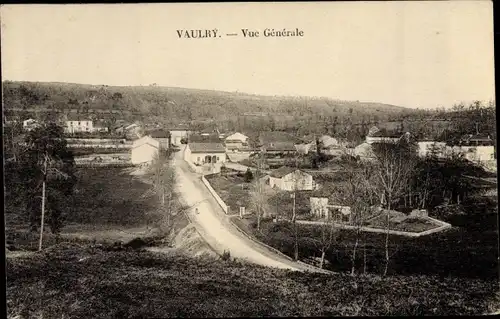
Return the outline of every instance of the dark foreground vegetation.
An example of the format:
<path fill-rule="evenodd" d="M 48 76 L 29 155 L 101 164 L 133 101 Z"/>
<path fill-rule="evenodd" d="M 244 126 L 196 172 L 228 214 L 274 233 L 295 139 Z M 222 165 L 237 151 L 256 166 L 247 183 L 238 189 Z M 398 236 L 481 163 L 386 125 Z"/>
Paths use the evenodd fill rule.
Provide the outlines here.
<path fill-rule="evenodd" d="M 462 278 L 463 282 L 468 282 L 472 278 L 481 278 L 498 282 L 498 232 L 494 229 L 467 229 L 463 227 L 454 227 L 446 231 L 418 238 L 413 238 L 391 235 L 389 240 L 391 257 L 388 271 L 388 275 L 432 275 L 443 277 L 452 276 Z M 284 221 L 276 223 L 268 219 L 262 220 L 260 230 L 256 230 L 256 222 L 254 218 L 240 220 L 236 217 L 233 221 L 243 230 L 263 242 L 279 250 L 290 257 L 294 258 L 294 244 L 293 227 L 291 223 Z M 384 256 L 385 252 L 384 241 L 385 234 L 367 233 L 361 233 L 355 261 L 355 273 L 361 273 L 382 274 L 384 267 Z M 351 272 L 353 250 L 356 240 L 356 234 L 354 230 L 339 230 L 335 235 L 335 240 L 331 247 L 327 250 L 325 258 L 327 262 L 324 268 L 340 272 Z M 312 258 L 321 257 L 320 231 L 317 227 L 306 225 L 298 225 L 299 259 L 307 261 Z M 366 254 L 366 269 L 365 266 L 365 252 Z"/>
<path fill-rule="evenodd" d="M 91 318 L 121 318 L 274 316 L 415 315 L 448 315 L 479 314 L 488 312 L 498 284 L 493 281 L 471 280 L 466 282 L 457 278 L 436 278 L 428 276 L 398 276 L 382 279 L 376 276 L 356 277 L 341 274 L 333 275 L 306 274 L 265 268 L 233 261 L 225 261 L 206 258 L 194 259 L 179 255 L 161 255 L 143 251 L 107 251 L 73 244 L 22 257 L 7 258 L 7 304 L 9 316 L 56 318 L 66 317 Z"/>

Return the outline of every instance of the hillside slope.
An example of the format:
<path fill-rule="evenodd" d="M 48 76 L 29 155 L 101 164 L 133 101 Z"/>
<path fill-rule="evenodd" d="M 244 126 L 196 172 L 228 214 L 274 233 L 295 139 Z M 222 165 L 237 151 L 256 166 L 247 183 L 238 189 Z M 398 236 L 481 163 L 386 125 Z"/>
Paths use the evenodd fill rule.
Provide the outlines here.
<path fill-rule="evenodd" d="M 7 279 L 6 291 L 8 317 L 81 318 L 158 318 L 165 317 L 318 316 L 443 315 L 481 314 L 488 311 L 497 289 L 496 282 L 453 278 L 411 277 L 394 277 L 383 279 L 377 276 L 357 277 L 341 274 L 332 276 L 316 274 L 293 273 L 283 270 L 270 269 L 239 262 L 218 260 L 211 258 L 189 258 L 183 255 L 130 251 L 104 251 L 93 248 L 71 245 L 18 257 L 7 257 L 6 267 Z"/>
<path fill-rule="evenodd" d="M 353 101 L 345 101 L 315 97 L 294 97 L 254 95 L 241 93 L 153 86 L 117 87 L 102 85 L 94 85 L 63 83 L 25 82 L 15 82 L 7 81 L 3 83 L 4 97 L 4 104 L 6 109 L 54 109 L 59 110 L 78 109 L 82 111 L 93 110 L 104 113 L 113 110 L 120 113 L 149 115 L 176 118 L 186 120 L 213 118 L 227 118 L 237 116 L 251 116 L 284 115 L 303 116 L 319 114 L 323 116 L 334 115 L 340 116 L 350 114 L 384 117 L 390 114 L 410 111 L 410 109 L 388 104 Z"/>

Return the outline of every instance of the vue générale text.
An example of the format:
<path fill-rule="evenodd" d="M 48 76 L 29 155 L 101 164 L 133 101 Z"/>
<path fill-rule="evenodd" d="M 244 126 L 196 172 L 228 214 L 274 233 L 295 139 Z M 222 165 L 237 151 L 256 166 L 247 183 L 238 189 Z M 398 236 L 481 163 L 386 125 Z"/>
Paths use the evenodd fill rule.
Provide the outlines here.
<path fill-rule="evenodd" d="M 280 29 L 270 28 L 266 28 L 262 30 L 245 28 L 240 30 L 239 32 L 222 32 L 221 30 L 214 28 L 216 29 L 180 29 L 176 31 L 178 38 L 189 39 L 202 39 L 211 38 L 234 37 L 242 36 L 244 38 L 274 37 L 304 37 L 304 31 L 298 28 L 290 29 L 284 28 Z"/>

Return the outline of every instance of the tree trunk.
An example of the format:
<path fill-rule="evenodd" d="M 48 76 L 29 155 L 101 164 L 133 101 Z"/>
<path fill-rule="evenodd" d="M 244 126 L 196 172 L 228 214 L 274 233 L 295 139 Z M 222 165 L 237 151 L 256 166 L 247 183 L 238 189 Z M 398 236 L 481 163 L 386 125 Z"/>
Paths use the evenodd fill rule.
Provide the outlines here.
<path fill-rule="evenodd" d="M 260 230 L 261 217 L 260 206 L 257 210 L 257 230 Z"/>
<path fill-rule="evenodd" d="M 294 258 L 297 262 L 299 258 L 298 245 L 298 232 L 296 223 L 294 221 L 294 225 L 295 241 L 294 254 Z"/>
<path fill-rule="evenodd" d="M 353 250 L 351 261 L 352 263 L 351 272 L 351 276 L 354 276 L 355 272 L 356 254 L 359 241 L 359 229 L 356 233 L 356 237 L 355 244 Z"/>
<path fill-rule="evenodd" d="M 320 264 L 320 268 L 323 269 L 324 265 L 325 255 L 325 251 L 323 248 L 322 251 Z"/>
<path fill-rule="evenodd" d="M 387 217 L 386 231 L 385 246 L 385 266 L 383 276 L 386 276 L 388 271 L 389 260 L 390 256 L 389 255 L 389 239 L 390 219 L 390 202 L 389 202 L 388 206 Z M 390 196 L 389 195 L 389 199 L 390 201 Z"/>
<path fill-rule="evenodd" d="M 367 262 L 366 245 L 366 232 L 364 232 L 363 239 L 364 244 L 363 251 L 363 274 L 366 274 Z"/>
<path fill-rule="evenodd" d="M 42 184 L 42 195 L 41 214 L 41 225 L 39 242 L 39 246 L 38 251 L 41 251 L 42 249 L 43 239 L 44 225 L 45 205 L 45 198 L 46 186 L 45 177 L 44 175 L 44 180 Z"/>

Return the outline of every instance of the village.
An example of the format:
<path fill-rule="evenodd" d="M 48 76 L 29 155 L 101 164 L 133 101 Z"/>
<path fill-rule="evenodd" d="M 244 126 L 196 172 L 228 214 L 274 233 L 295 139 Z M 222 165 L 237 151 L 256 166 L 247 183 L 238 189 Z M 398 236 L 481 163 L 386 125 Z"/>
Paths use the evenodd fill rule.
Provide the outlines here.
<path fill-rule="evenodd" d="M 325 135 L 294 136 L 286 132 L 272 131 L 243 134 L 239 132 L 222 132 L 215 128 L 196 131 L 187 124 L 161 128 L 156 125 L 146 125 L 121 121 L 109 128 L 102 122 L 79 116 L 68 118 L 60 122 L 67 137 L 68 147 L 76 152 L 75 161 L 79 166 L 131 166 L 146 167 L 151 165 L 160 152 L 166 154 L 170 151 L 181 152 L 183 158 L 194 172 L 199 175 L 227 215 L 237 215 L 240 220 L 249 220 L 256 217 L 258 208 L 252 201 L 259 201 L 252 197 L 251 181 L 255 178 L 262 187 L 259 192 L 264 193 L 269 207 L 258 217 L 269 218 L 275 221 L 290 215 L 300 223 L 311 225 L 321 225 L 329 221 L 347 229 L 356 227 L 349 205 L 336 197 L 333 190 L 340 184 L 334 178 L 345 173 L 340 163 L 350 158 L 363 162 L 373 161 L 376 157 L 372 146 L 386 143 L 393 144 L 413 138 L 411 132 L 388 133 L 372 127 L 361 144 L 355 145 L 344 139 Z M 403 212 L 391 210 L 391 228 L 385 230 L 383 209 L 377 204 L 357 223 L 363 231 L 397 234 L 410 237 L 422 236 L 446 230 L 451 227 L 449 223 L 430 217 L 427 211 L 414 205 L 410 211 Z M 432 154 L 440 159 L 460 156 L 492 173 L 496 173 L 496 160 L 494 143 L 490 136 L 483 134 L 465 135 L 455 144 L 425 139 L 415 141 L 417 156 L 423 158 Z M 36 120 L 27 119 L 22 122 L 23 130 L 30 131 L 39 124 Z M 327 159 L 320 164 L 310 160 L 311 156 L 319 154 Z M 89 138 L 96 134 L 100 134 L 98 138 Z"/>

